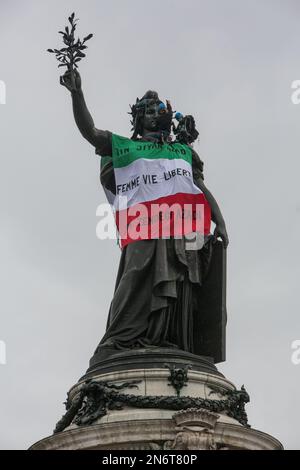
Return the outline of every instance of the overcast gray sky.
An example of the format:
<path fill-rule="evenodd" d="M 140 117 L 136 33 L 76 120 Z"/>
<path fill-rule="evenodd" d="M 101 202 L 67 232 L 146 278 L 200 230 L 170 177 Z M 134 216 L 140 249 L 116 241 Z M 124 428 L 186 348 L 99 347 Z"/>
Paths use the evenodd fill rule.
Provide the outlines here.
<path fill-rule="evenodd" d="M 300 338 L 299 302 L 300 164 L 300 106 L 291 103 L 291 82 L 300 78 L 300 4 L 298 0 L 151 0 L 70 1 L 46 0 L 0 0 L 0 78 L 7 86 L 6 104 L 0 104 L 0 207 L 1 297 L 0 340 L 5 341 L 7 349 L 7 365 L 0 365 L 0 449 L 24 449 L 50 433 L 65 410 L 62 403 L 68 390 L 86 370 L 89 359 L 103 334 L 121 252 L 114 241 L 96 239 L 96 207 L 106 200 L 99 182 L 99 157 L 79 133 L 73 120 L 69 92 L 59 85 L 59 73 L 55 59 L 45 49 L 61 45 L 58 32 L 66 23 L 67 16 L 74 10 L 80 19 L 78 30 L 81 37 L 93 31 L 86 58 L 79 64 L 86 98 L 97 127 L 130 136 L 128 105 L 150 88 L 158 91 L 162 99 L 170 99 L 175 109 L 195 116 L 201 137 L 196 149 L 204 160 L 206 184 L 218 200 L 226 219 L 230 240 L 228 251 L 228 302 L 227 361 L 219 369 L 238 386 L 244 384 L 252 397 L 247 409 L 251 426 L 277 437 L 288 448 L 300 449 L 299 420 L 300 365 L 291 363 L 291 342 Z"/>

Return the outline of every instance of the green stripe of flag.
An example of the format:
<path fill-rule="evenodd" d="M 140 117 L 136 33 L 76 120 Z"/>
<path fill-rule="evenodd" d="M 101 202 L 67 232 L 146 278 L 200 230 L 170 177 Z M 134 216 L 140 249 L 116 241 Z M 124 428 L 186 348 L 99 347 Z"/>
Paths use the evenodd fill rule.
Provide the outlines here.
<path fill-rule="evenodd" d="M 167 143 L 161 144 L 153 142 L 139 141 L 135 141 L 112 133 L 112 155 L 114 168 L 119 168 L 124 167 L 137 160 L 140 158 L 155 159 L 182 159 L 192 164 L 192 153 L 191 148 L 186 145 L 178 143 L 166 144 Z"/>

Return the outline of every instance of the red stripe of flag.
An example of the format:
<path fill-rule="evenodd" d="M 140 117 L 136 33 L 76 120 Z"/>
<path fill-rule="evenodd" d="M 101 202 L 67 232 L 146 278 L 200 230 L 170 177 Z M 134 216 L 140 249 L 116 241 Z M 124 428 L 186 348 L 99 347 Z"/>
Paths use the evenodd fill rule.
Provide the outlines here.
<path fill-rule="evenodd" d="M 198 232 L 205 235 L 210 234 L 211 214 L 210 207 L 203 193 L 195 194 L 178 193 L 176 194 L 162 197 L 154 200 L 141 203 L 120 211 L 116 211 L 116 224 L 120 235 L 121 243 L 121 248 L 132 242 L 139 240 L 159 238 L 167 238 L 174 236 L 182 236 L 192 232 Z"/>

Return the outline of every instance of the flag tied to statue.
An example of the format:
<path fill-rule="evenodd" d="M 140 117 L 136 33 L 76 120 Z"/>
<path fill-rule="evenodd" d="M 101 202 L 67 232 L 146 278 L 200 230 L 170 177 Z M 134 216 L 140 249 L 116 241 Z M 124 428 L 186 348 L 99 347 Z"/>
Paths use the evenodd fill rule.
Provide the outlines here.
<path fill-rule="evenodd" d="M 186 235 L 194 233 L 205 235 L 210 233 L 211 215 L 210 207 L 203 193 L 194 182 L 192 167 L 192 150 L 188 145 L 177 143 L 160 143 L 129 139 L 112 133 L 112 156 L 116 187 L 116 195 L 105 189 L 107 198 L 113 209 L 120 238 L 121 247 L 138 240 L 176 237 L 180 238 Z"/>

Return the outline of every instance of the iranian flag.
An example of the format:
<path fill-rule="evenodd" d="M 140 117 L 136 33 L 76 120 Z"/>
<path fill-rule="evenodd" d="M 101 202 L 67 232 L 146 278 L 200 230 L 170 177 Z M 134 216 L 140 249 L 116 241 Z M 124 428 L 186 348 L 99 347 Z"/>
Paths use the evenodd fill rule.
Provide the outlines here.
<path fill-rule="evenodd" d="M 189 146 L 178 143 L 163 143 L 135 141 L 112 133 L 112 155 L 116 186 L 116 195 L 107 195 L 115 214 L 116 224 L 120 237 L 121 247 L 138 240 L 145 239 L 180 237 L 197 232 L 203 235 L 209 234 L 210 230 L 211 216 L 210 207 L 203 193 L 194 183 L 192 169 L 192 151 Z"/>

